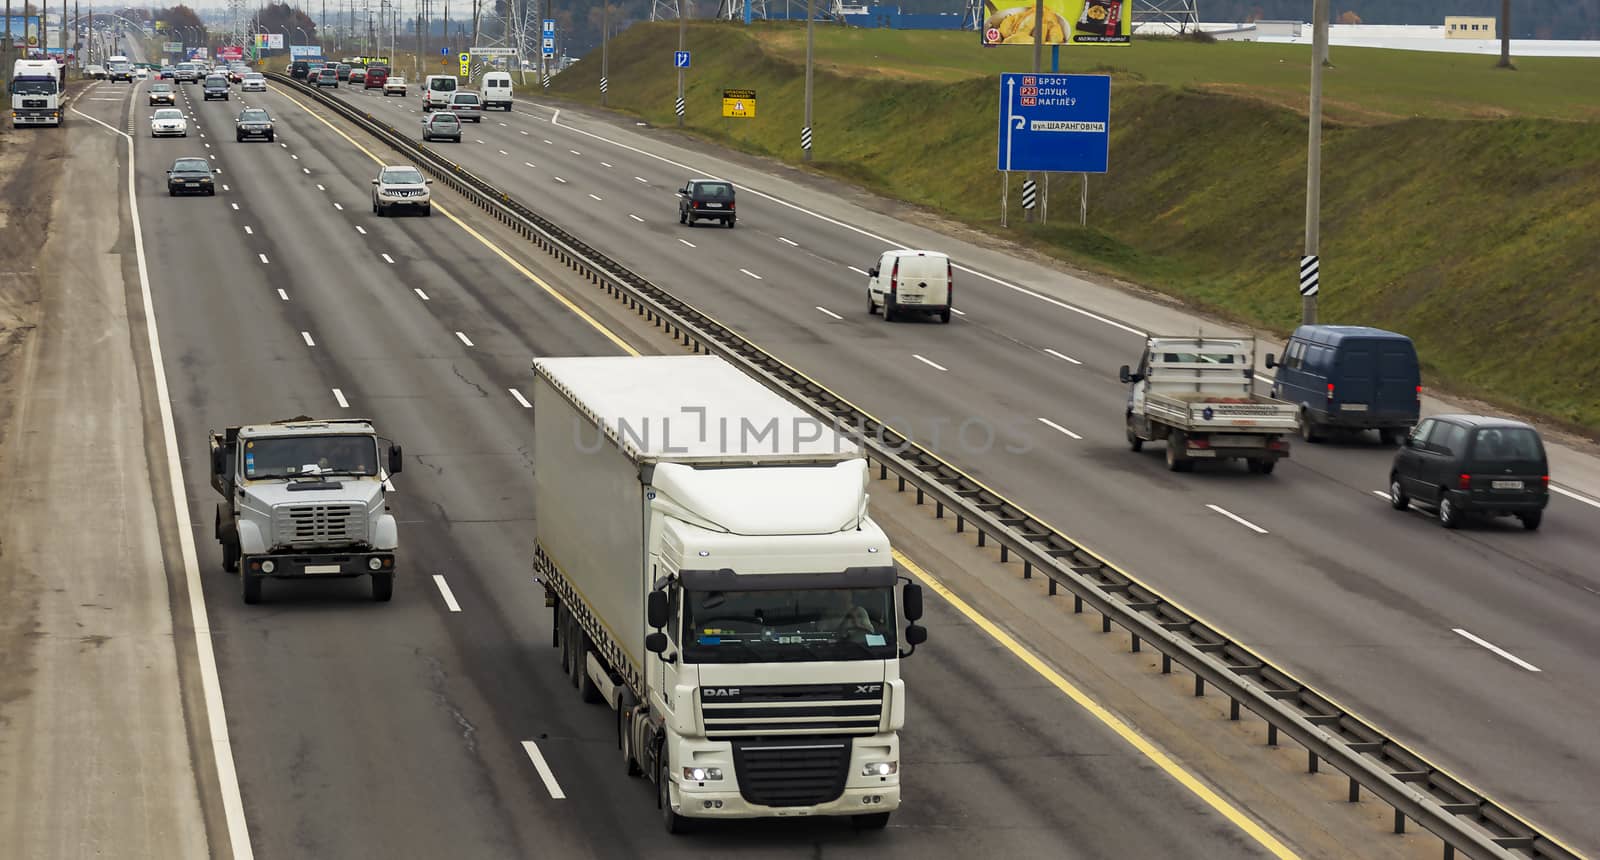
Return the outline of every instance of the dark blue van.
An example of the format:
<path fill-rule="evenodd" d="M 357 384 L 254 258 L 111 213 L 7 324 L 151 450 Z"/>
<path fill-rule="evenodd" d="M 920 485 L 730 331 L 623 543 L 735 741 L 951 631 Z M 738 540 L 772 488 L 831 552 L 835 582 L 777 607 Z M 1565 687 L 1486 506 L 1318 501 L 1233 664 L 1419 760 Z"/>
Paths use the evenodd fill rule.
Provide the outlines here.
<path fill-rule="evenodd" d="M 1302 325 L 1292 334 L 1280 363 L 1269 353 L 1265 366 L 1277 369 L 1271 395 L 1300 406 L 1301 435 L 1307 442 L 1317 442 L 1328 429 L 1378 430 L 1385 444 L 1397 444 L 1419 420 L 1421 393 L 1420 370 L 1413 342 L 1405 335 L 1366 326 Z"/>

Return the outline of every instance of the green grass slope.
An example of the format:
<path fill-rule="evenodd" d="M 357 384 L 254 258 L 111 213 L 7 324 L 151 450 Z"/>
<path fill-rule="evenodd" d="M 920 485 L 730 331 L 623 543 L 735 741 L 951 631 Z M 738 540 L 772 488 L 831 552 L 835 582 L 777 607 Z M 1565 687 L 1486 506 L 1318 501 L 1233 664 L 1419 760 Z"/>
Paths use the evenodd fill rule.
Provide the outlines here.
<path fill-rule="evenodd" d="M 1345 118 L 1324 131 L 1323 321 L 1390 327 L 1416 338 L 1429 383 L 1594 432 L 1600 431 L 1600 240 L 1600 128 L 1593 122 L 1596 63 L 1525 62 L 1539 71 L 1493 72 L 1484 58 L 1346 50 L 1335 55 L 1343 82 L 1329 87 Z M 1083 267 L 1125 277 L 1235 319 L 1286 333 L 1298 321 L 1297 266 L 1303 239 L 1306 130 L 1292 78 L 1306 74 L 1305 59 L 1284 46 L 1151 42 L 1073 60 L 1076 71 L 1114 63 L 1111 173 L 1091 180 L 1090 227 L 1076 225 L 1078 178 L 1060 176 L 1050 225 L 1025 224 L 1014 192 L 1010 228 L 999 227 L 1000 175 L 994 170 L 999 62 L 1028 63 L 1028 52 L 975 48 L 971 34 L 881 33 L 873 44 L 850 46 L 865 31 L 826 29 L 828 65 L 816 73 L 816 169 L 1028 244 Z M 695 61 L 687 93 L 690 131 L 741 149 L 798 163 L 803 91 L 802 28 L 697 24 L 689 33 Z M 664 126 L 673 123 L 675 25 L 636 25 L 611 45 L 610 105 Z M 598 101 L 598 56 L 557 76 L 552 93 L 577 100 Z M 722 119 L 719 100 L 723 87 L 758 90 L 759 117 Z"/>

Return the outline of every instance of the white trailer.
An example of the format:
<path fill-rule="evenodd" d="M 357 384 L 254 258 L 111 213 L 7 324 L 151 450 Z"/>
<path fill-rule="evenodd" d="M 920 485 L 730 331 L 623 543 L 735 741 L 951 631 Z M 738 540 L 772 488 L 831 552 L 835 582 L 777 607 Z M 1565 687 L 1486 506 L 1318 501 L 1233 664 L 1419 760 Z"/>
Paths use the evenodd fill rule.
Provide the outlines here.
<path fill-rule="evenodd" d="M 898 662 L 924 640 L 920 587 L 907 581 L 898 601 L 890 541 L 867 513 L 867 463 L 850 440 L 723 361 L 710 355 L 539 359 L 534 361 L 535 569 L 554 613 L 554 642 L 584 701 L 612 707 L 626 764 L 656 782 L 660 812 L 668 832 L 680 832 L 688 819 L 851 815 L 861 827 L 882 827 L 900 803 L 899 738 L 907 702 Z"/>

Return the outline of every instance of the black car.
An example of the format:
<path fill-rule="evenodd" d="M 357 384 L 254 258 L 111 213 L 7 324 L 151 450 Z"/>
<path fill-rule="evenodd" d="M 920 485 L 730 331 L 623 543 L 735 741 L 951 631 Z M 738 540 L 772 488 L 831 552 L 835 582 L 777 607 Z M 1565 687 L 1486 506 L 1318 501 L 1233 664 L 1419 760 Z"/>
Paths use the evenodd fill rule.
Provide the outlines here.
<path fill-rule="evenodd" d="M 293 61 L 290 66 L 290 75 L 291 79 L 300 80 L 306 80 L 310 64 L 306 61 Z"/>
<path fill-rule="evenodd" d="M 1443 527 L 1458 528 L 1469 514 L 1518 517 L 1526 530 L 1537 530 L 1549 500 L 1549 474 L 1547 457 L 1538 432 L 1526 423 L 1508 419 L 1466 415 L 1442 415 L 1424 419 L 1402 443 L 1391 469 L 1389 492 L 1392 506 L 1403 511 L 1413 502 L 1435 510 Z"/>
<path fill-rule="evenodd" d="M 687 224 L 692 227 L 698 219 L 721 220 L 726 227 L 733 228 L 736 222 L 734 187 L 730 183 L 719 180 L 696 179 L 688 181 L 684 187 L 678 191 L 680 224 Z"/>
<path fill-rule="evenodd" d="M 169 196 L 176 196 L 180 194 L 195 193 L 215 196 L 215 175 L 220 172 L 212 167 L 206 158 L 196 156 L 180 158 L 175 161 L 172 168 L 167 171 Z"/>
<path fill-rule="evenodd" d="M 226 76 L 221 74 L 210 74 L 203 81 L 203 100 L 209 100 L 213 98 L 230 99 L 230 85 Z"/>
<path fill-rule="evenodd" d="M 266 110 L 258 108 L 248 108 L 240 112 L 236 120 L 236 141 L 241 142 L 249 138 L 260 138 L 270 142 L 275 139 L 274 127 L 270 116 Z"/>

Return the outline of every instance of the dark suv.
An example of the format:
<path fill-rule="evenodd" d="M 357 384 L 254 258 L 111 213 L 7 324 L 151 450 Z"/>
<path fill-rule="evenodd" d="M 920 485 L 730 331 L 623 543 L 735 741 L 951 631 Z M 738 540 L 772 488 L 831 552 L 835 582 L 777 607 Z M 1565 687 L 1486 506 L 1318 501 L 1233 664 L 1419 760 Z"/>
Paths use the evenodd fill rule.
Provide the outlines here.
<path fill-rule="evenodd" d="M 203 100 L 210 100 L 215 97 L 225 100 L 230 100 L 230 85 L 226 76 L 222 74 L 210 74 L 203 81 Z"/>
<path fill-rule="evenodd" d="M 1491 417 L 1463 415 L 1444 415 L 1425 418 L 1403 442 L 1391 469 L 1389 492 L 1393 508 L 1404 511 L 1412 501 L 1436 510 L 1440 523 L 1447 528 L 1458 528 L 1468 514 L 1480 513 L 1494 516 L 1517 515 L 1526 530 L 1537 530 L 1549 500 L 1549 474 L 1547 458 L 1538 431 L 1523 422 Z"/>
<path fill-rule="evenodd" d="M 291 79 L 300 80 L 306 80 L 310 64 L 308 61 L 300 60 L 290 63 L 290 75 Z"/>
<path fill-rule="evenodd" d="M 678 191 L 680 224 L 687 224 L 692 227 L 698 219 L 721 220 L 726 227 L 733 228 L 736 221 L 734 187 L 729 182 L 718 180 L 697 179 L 688 181 L 684 187 Z"/>

